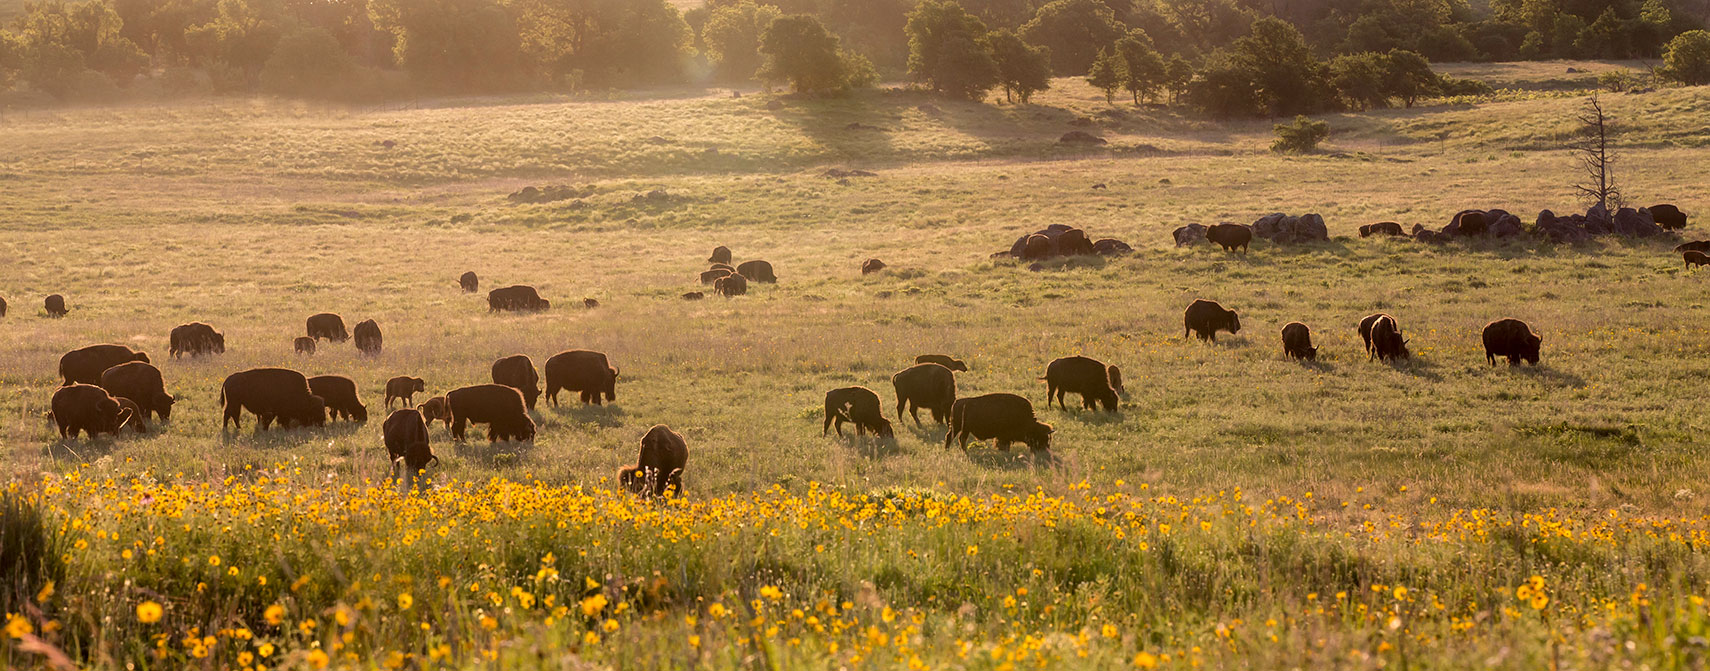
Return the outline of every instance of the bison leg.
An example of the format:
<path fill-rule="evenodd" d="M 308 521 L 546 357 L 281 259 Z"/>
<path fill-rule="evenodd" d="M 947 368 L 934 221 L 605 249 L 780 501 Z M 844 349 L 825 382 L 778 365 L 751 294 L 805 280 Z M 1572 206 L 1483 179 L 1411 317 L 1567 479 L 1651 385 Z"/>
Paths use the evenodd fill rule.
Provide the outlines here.
<path fill-rule="evenodd" d="M 908 410 L 909 413 L 916 423 L 919 428 L 922 424 L 918 414 L 919 406 L 911 401 Z M 933 416 L 936 421 L 937 418 L 936 413 Z"/>
<path fill-rule="evenodd" d="M 556 383 L 549 381 L 545 393 L 548 399 L 555 407 L 559 406 L 558 395 L 560 388 Z"/>
<path fill-rule="evenodd" d="M 465 441 L 465 437 L 467 422 L 466 417 L 456 417 L 453 422 L 449 427 L 453 435 L 455 441 L 460 443 Z"/>
<path fill-rule="evenodd" d="M 825 412 L 825 417 L 822 429 L 822 436 L 828 435 L 831 430 L 835 416 L 833 408 L 827 405 Z M 841 437 L 840 423 L 837 431 Z"/>

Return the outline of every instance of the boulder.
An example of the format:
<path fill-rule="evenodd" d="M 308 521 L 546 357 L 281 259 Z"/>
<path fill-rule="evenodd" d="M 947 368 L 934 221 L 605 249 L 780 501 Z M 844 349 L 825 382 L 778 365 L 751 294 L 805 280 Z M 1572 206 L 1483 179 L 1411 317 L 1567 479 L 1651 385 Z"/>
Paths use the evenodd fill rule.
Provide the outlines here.
<path fill-rule="evenodd" d="M 1494 219 L 1488 228 L 1489 235 L 1499 238 L 1506 238 L 1520 235 L 1525 232 L 1521 221 L 1518 217 L 1502 211 L 1500 216 Z M 1494 210 L 1487 213 L 1487 217 L 1499 211 Z"/>
<path fill-rule="evenodd" d="M 1646 238 L 1660 235 L 1664 232 L 1663 228 L 1657 225 L 1649 211 L 1630 208 L 1620 208 L 1611 219 L 1615 233 L 1629 237 Z"/>
<path fill-rule="evenodd" d="M 1177 247 L 1196 245 L 1207 242 L 1206 234 L 1207 226 L 1195 223 L 1191 223 L 1176 229 L 1172 234 Z"/>
<path fill-rule="evenodd" d="M 1329 241 L 1327 227 L 1322 217 L 1316 214 L 1307 214 L 1296 217 L 1274 212 L 1255 222 L 1252 227 L 1255 236 L 1280 244 L 1288 244 L 1323 241 Z"/>
<path fill-rule="evenodd" d="M 1134 251 L 1131 246 L 1121 241 L 1114 239 L 1106 238 L 1096 241 L 1093 245 L 1093 250 L 1094 254 L 1104 256 L 1113 255 L 1128 254 Z"/>

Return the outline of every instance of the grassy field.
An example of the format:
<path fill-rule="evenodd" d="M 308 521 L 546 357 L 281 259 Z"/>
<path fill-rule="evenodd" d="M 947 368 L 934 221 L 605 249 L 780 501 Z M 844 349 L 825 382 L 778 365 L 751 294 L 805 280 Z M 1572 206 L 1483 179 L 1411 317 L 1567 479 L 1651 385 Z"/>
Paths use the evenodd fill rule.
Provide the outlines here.
<path fill-rule="evenodd" d="M 45 508 L 69 566 L 37 627 L 62 612 L 58 645 L 89 658 L 200 666 L 196 645 L 227 666 L 266 639 L 286 666 L 315 667 L 317 651 L 382 666 L 395 651 L 415 667 L 513 665 L 562 646 L 593 665 L 752 667 L 1065 665 L 1464 666 L 1531 668 L 1562 652 L 1576 668 L 1672 660 L 1670 637 L 1702 626 L 1704 471 L 1699 401 L 1710 369 L 1701 278 L 1682 271 L 1671 240 L 1428 245 L 1356 237 L 1358 225 L 1385 220 L 1440 226 L 1461 208 L 1575 211 L 1573 160 L 1561 147 L 1578 100 L 1557 96 L 1335 116 L 1324 154 L 1286 158 L 1268 153 L 1269 122 L 1208 123 L 1167 108 L 1113 107 L 1079 82 L 1064 81 L 1031 106 L 958 104 L 895 91 L 767 109 L 765 97 L 690 92 L 609 100 L 481 100 L 381 109 L 333 109 L 271 101 L 28 112 L 0 121 L 0 293 L 12 306 L 0 332 L 0 435 L 12 487 Z M 435 427 L 434 491 L 419 500 L 385 493 L 379 404 L 387 377 L 422 375 L 433 394 L 485 380 L 495 357 L 605 350 L 622 371 L 615 405 L 540 409 L 533 445 L 456 444 Z M 967 358 L 959 393 L 1021 392 L 1056 429 L 1051 465 L 991 449 L 943 450 L 941 427 L 900 424 L 894 445 L 820 437 L 823 392 L 857 383 L 892 397 L 888 377 L 928 351 Z M 172 423 L 150 436 L 62 442 L 44 419 L 60 353 L 96 341 L 127 343 L 151 353 L 180 400 Z M 1702 180 L 1710 90 L 1689 87 L 1604 99 L 1624 125 L 1622 179 L 1631 200 L 1710 212 Z M 354 377 L 376 417 L 366 425 L 274 433 L 220 432 L 217 396 L 227 373 L 265 364 Z M 674 426 L 690 441 L 689 503 L 650 507 L 605 491 L 654 423 Z M 1258 243 L 1248 256 L 1173 246 L 1169 231 L 1186 222 L 1251 221 L 1272 211 L 1324 214 L 1334 240 L 1295 248 Z M 1075 353 L 1123 366 L 1129 391 L 1119 415 L 1043 409 L 1045 364 Z M 1024 233 L 1061 221 L 1135 246 L 1133 256 L 1051 263 L 1041 272 L 986 258 Z M 781 281 L 734 300 L 681 301 L 715 244 L 776 265 Z M 388 347 L 376 358 L 328 344 L 312 359 L 291 353 L 306 316 L 324 310 L 381 323 Z M 1486 365 L 1479 328 L 1507 315 L 1528 320 L 1545 338 L 1541 366 Z M 455 284 L 465 269 L 492 285 L 533 283 L 556 307 L 543 315 L 496 316 Z M 1354 325 L 1376 310 L 1397 315 L 1417 356 L 1393 367 L 1365 360 Z M 1201 296 L 1240 311 L 1244 330 L 1211 346 L 1181 337 L 1181 309 Z M 195 319 L 224 330 L 230 351 L 213 359 L 166 361 L 169 328 Z M 1282 356 L 1277 330 L 1296 319 L 1313 327 L 1321 360 L 1304 366 Z M 550 183 L 589 187 L 575 203 L 513 205 L 506 193 Z M 1111 144 L 1089 151 L 1055 143 L 1082 116 Z M 575 611 L 597 591 L 625 613 L 554 614 L 546 594 Z M 66 294 L 70 317 L 40 318 L 42 295 Z M 1514 84 L 1560 72 L 1549 64 L 1504 71 Z M 1535 576 L 1555 599 L 1546 607 L 1515 591 Z M 134 605 L 165 603 L 162 623 L 138 622 Z M 828 168 L 872 169 L 877 177 L 825 178 Z M 892 269 L 863 278 L 861 260 L 881 257 Z M 289 623 L 263 624 L 274 603 L 290 608 Z M 712 616 L 710 603 L 740 611 L 740 622 Z"/>

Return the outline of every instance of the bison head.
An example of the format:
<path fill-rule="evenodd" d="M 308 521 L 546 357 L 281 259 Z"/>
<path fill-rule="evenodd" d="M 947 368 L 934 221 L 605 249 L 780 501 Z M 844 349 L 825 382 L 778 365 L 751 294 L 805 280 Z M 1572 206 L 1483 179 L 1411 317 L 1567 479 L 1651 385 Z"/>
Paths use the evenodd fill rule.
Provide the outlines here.
<path fill-rule="evenodd" d="M 134 354 L 132 359 L 133 361 L 145 363 L 150 363 L 150 360 L 146 353 L 138 352 Z"/>
<path fill-rule="evenodd" d="M 352 410 L 351 414 L 354 420 L 358 423 L 365 423 L 368 418 L 368 413 L 365 405 L 358 403 Z"/>
<path fill-rule="evenodd" d="M 1541 343 L 1541 337 L 1535 334 L 1530 334 L 1525 337 L 1521 354 L 1522 358 L 1532 365 L 1537 365 L 1540 359 Z"/>
<path fill-rule="evenodd" d="M 98 403 L 97 414 L 100 419 L 103 432 L 115 434 L 133 418 L 134 414 L 130 409 L 123 406 L 114 398 L 105 398 Z"/>
<path fill-rule="evenodd" d="M 294 418 L 300 425 L 318 427 L 326 425 L 327 420 L 327 411 L 324 399 L 317 395 L 311 395 L 299 408 Z"/>
<path fill-rule="evenodd" d="M 1050 446 L 1050 438 L 1055 429 L 1049 424 L 1035 421 L 1034 425 L 1028 432 L 1024 442 L 1034 451 L 1048 451 Z"/>
<path fill-rule="evenodd" d="M 880 438 L 887 439 L 894 437 L 894 430 L 890 421 L 882 417 L 877 419 L 873 428 L 874 433 Z"/>
<path fill-rule="evenodd" d="M 154 411 L 160 414 L 162 421 L 169 421 L 173 406 L 177 400 L 169 394 L 161 393 L 156 398 L 154 402 Z"/>
<path fill-rule="evenodd" d="M 225 340 L 223 334 L 215 333 L 212 339 L 212 348 L 214 352 L 222 354 L 225 353 Z"/>
<path fill-rule="evenodd" d="M 1237 334 L 1241 327 L 1238 314 L 1233 311 L 1228 311 L 1227 313 L 1228 317 L 1227 322 L 1228 329 L 1231 334 Z"/>

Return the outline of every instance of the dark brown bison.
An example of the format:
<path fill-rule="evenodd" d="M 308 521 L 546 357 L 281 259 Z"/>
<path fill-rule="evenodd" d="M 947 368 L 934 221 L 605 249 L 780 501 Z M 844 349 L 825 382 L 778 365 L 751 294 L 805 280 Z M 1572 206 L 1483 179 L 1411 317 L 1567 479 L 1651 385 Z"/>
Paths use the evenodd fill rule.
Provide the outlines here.
<path fill-rule="evenodd" d="M 276 418 L 284 429 L 293 425 L 310 426 L 323 426 L 327 420 L 326 403 L 322 397 L 314 395 L 305 376 L 294 370 L 274 368 L 260 368 L 238 372 L 227 377 L 222 386 L 220 401 L 223 411 L 222 431 L 229 423 L 241 429 L 241 412 L 247 410 L 257 416 L 260 430 L 266 430 Z"/>
<path fill-rule="evenodd" d="M 1694 266 L 1710 265 L 1710 256 L 1703 252 L 1690 250 L 1683 252 L 1683 259 L 1685 264 L 1685 268 L 1689 270 Z"/>
<path fill-rule="evenodd" d="M 600 307 L 599 301 L 593 298 L 589 297 L 584 299 L 583 303 L 586 309 L 594 309 Z"/>
<path fill-rule="evenodd" d="M 1093 244 L 1084 231 L 1077 228 L 1072 228 L 1062 233 L 1057 239 L 1055 245 L 1057 254 L 1064 256 L 1079 256 L 1090 255 L 1094 253 Z"/>
<path fill-rule="evenodd" d="M 7 309 L 7 304 L 4 298 L 0 296 L 0 318 L 5 317 Z"/>
<path fill-rule="evenodd" d="M 1050 237 L 1040 234 L 1033 234 L 1026 238 L 1021 257 L 1025 260 L 1041 260 L 1049 258 L 1054 255 L 1055 249 Z"/>
<path fill-rule="evenodd" d="M 863 262 L 861 269 L 862 274 L 866 275 L 878 272 L 883 270 L 888 266 L 883 261 L 877 258 L 871 258 Z M 3 316 L 3 312 L 0 312 L 0 316 Z"/>
<path fill-rule="evenodd" d="M 294 339 L 293 343 L 295 354 L 312 355 L 316 353 L 317 347 L 317 341 L 313 338 L 305 336 L 301 336 Z"/>
<path fill-rule="evenodd" d="M 1235 311 L 1225 309 L 1216 302 L 1200 299 L 1194 301 L 1184 312 L 1184 337 L 1191 333 L 1203 340 L 1215 341 L 1215 333 L 1221 329 L 1233 334 L 1238 334 L 1240 329 L 1239 317 Z"/>
<path fill-rule="evenodd" d="M 44 311 L 50 317 L 58 318 L 66 316 L 68 313 L 64 297 L 58 294 L 48 295 L 44 300 Z"/>
<path fill-rule="evenodd" d="M 714 292 L 720 296 L 731 297 L 746 295 L 748 280 L 741 274 L 732 274 L 721 277 L 714 282 Z"/>
<path fill-rule="evenodd" d="M 1110 365 L 1107 371 L 1107 375 L 1110 387 L 1117 393 L 1125 393 L 1122 373 L 1120 368 L 1114 365 Z"/>
<path fill-rule="evenodd" d="M 1282 328 L 1282 338 L 1285 355 L 1298 359 L 1315 360 L 1318 348 L 1312 345 L 1310 328 L 1301 322 L 1291 322 Z"/>
<path fill-rule="evenodd" d="M 935 354 L 924 354 L 916 357 L 915 361 L 917 364 L 926 363 L 936 363 L 957 372 L 967 372 L 969 369 L 965 362 L 953 358 L 947 355 Z"/>
<path fill-rule="evenodd" d="M 1119 410 L 1119 403 L 1115 390 L 1110 387 L 1109 369 L 1105 363 L 1084 356 L 1062 357 L 1048 364 L 1046 375 L 1038 379 L 1048 382 L 1047 405 L 1054 399 L 1066 411 L 1065 397 L 1067 393 L 1076 393 L 1082 396 L 1082 406 L 1086 409 L 1095 411 L 1100 404 L 1107 411 L 1113 412 Z"/>
<path fill-rule="evenodd" d="M 92 438 L 101 433 L 115 435 L 133 417 L 121 407 L 120 402 L 100 387 L 79 383 L 60 387 L 56 390 L 51 399 L 52 415 L 62 438 L 76 439 L 81 432 L 87 432 Z"/>
<path fill-rule="evenodd" d="M 461 275 L 459 279 L 459 285 L 462 290 L 467 293 L 474 293 L 478 291 L 479 287 L 479 280 L 477 274 L 471 270 Z"/>
<path fill-rule="evenodd" d="M 1381 222 L 1362 226 L 1358 229 L 1362 238 L 1369 237 L 1373 235 L 1404 236 L 1405 234 L 1401 226 L 1398 222 Z"/>
<path fill-rule="evenodd" d="M 438 459 L 431 450 L 426 422 L 421 413 L 411 408 L 392 412 L 383 423 L 383 438 L 392 466 L 392 476 L 395 480 L 406 476 L 412 478 Z"/>
<path fill-rule="evenodd" d="M 1251 228 L 1244 225 L 1228 223 L 1220 223 L 1209 227 L 1206 231 L 1206 238 L 1212 242 L 1218 244 L 1227 252 L 1231 252 L 1238 248 L 1244 253 L 1248 251 L 1253 235 Z"/>
<path fill-rule="evenodd" d="M 119 403 L 122 413 L 129 413 L 130 420 L 124 424 L 130 427 L 138 434 L 146 434 L 149 428 L 141 409 L 135 402 L 128 398 L 116 396 L 113 398 Z"/>
<path fill-rule="evenodd" d="M 443 422 L 448 430 L 451 425 L 451 416 L 448 401 L 444 395 L 428 399 L 417 408 L 422 414 L 425 420 L 430 424 L 437 420 Z"/>
<path fill-rule="evenodd" d="M 1488 232 L 1489 220 L 1484 211 L 1476 210 L 1466 210 L 1456 214 L 1447 230 L 1442 232 L 1465 236 L 1482 236 Z"/>
<path fill-rule="evenodd" d="M 560 390 L 579 392 L 582 404 L 602 405 L 602 394 L 605 401 L 615 401 L 615 384 L 619 376 L 619 370 L 610 365 L 607 355 L 599 352 L 576 350 L 553 355 L 544 365 L 546 384 L 545 393 L 554 406 L 559 405 L 557 395 Z"/>
<path fill-rule="evenodd" d="M 317 340 L 325 339 L 331 342 L 343 342 L 350 339 L 344 322 L 339 315 L 330 313 L 321 313 L 309 317 L 306 322 L 307 336 Z"/>
<path fill-rule="evenodd" d="M 399 376 L 388 380 L 385 389 L 385 406 L 390 409 L 394 400 L 400 400 L 404 408 L 414 407 L 413 397 L 414 393 L 425 393 L 425 380 L 419 377 Z"/>
<path fill-rule="evenodd" d="M 1676 230 L 1685 228 L 1687 224 L 1687 216 L 1673 204 L 1659 204 L 1648 208 L 1656 224 L 1666 230 Z"/>
<path fill-rule="evenodd" d="M 1362 319 L 1361 328 L 1362 336 L 1367 341 L 1369 355 L 1380 360 L 1388 360 L 1409 358 L 1408 341 L 1404 336 L 1395 318 L 1386 314 L 1368 316 L 1369 324 Z"/>
<path fill-rule="evenodd" d="M 516 285 L 490 291 L 488 296 L 490 312 L 513 311 L 544 311 L 550 309 L 550 301 L 541 298 L 534 287 L 525 285 Z"/>
<path fill-rule="evenodd" d="M 937 363 L 921 363 L 893 375 L 892 380 L 897 399 L 897 414 L 900 422 L 905 409 L 918 425 L 922 425 L 917 410 L 924 408 L 929 410 L 934 421 L 940 423 L 947 423 L 950 411 L 956 400 L 955 374 L 947 367 Z"/>
<path fill-rule="evenodd" d="M 708 261 L 710 263 L 732 264 L 732 253 L 730 249 L 724 246 L 717 246 L 713 251 Z"/>
<path fill-rule="evenodd" d="M 372 355 L 381 353 L 383 346 L 383 337 L 380 328 L 374 320 L 370 319 L 359 323 L 354 328 L 353 335 L 355 346 L 360 352 Z"/>
<path fill-rule="evenodd" d="M 882 439 L 894 436 L 891 422 L 882 416 L 878 394 L 867 388 L 856 386 L 836 389 L 826 393 L 825 400 L 825 417 L 822 436 L 835 426 L 838 436 L 842 436 L 841 426 L 846 422 L 855 424 L 858 436 L 870 431 Z"/>
<path fill-rule="evenodd" d="M 735 274 L 738 270 L 733 266 L 723 263 L 714 263 L 709 268 L 709 270 L 724 270 Z"/>
<path fill-rule="evenodd" d="M 1048 450 L 1053 427 L 1037 420 L 1030 401 L 1020 396 L 1003 392 L 956 400 L 951 411 L 950 427 L 945 440 L 946 450 L 957 438 L 966 453 L 969 438 L 980 440 L 996 439 L 996 448 L 1007 451 L 1012 443 L 1019 442 L 1027 445 L 1036 453 Z"/>
<path fill-rule="evenodd" d="M 531 359 L 525 355 L 519 354 L 499 359 L 491 366 L 491 378 L 493 383 L 512 387 L 518 390 L 523 396 L 528 409 L 533 410 L 540 395 L 539 378 Z"/>
<path fill-rule="evenodd" d="M 1675 247 L 1674 251 L 1678 253 L 1683 253 L 1687 251 L 1696 251 L 1710 254 L 1710 240 L 1704 240 L 1702 241 L 1693 241 L 1684 243 Z"/>
<path fill-rule="evenodd" d="M 703 300 L 706 295 L 702 292 L 687 292 L 681 295 L 682 300 L 693 301 Z"/>
<path fill-rule="evenodd" d="M 193 357 L 206 354 L 221 354 L 225 352 L 225 340 L 222 334 L 209 325 L 201 322 L 194 322 L 176 327 L 170 332 L 169 338 L 170 346 L 169 353 L 174 359 L 186 354 Z"/>
<path fill-rule="evenodd" d="M 469 423 L 488 424 L 487 432 L 490 443 L 501 440 L 532 441 L 536 430 L 535 425 L 528 415 L 521 393 L 511 387 L 495 384 L 483 384 L 459 388 L 447 394 L 446 399 L 452 418 L 451 431 L 455 440 L 464 443 L 466 428 Z"/>
<path fill-rule="evenodd" d="M 736 269 L 737 273 L 750 281 L 758 283 L 776 283 L 777 279 L 772 264 L 763 260 L 751 260 L 738 265 Z"/>
<path fill-rule="evenodd" d="M 714 268 L 700 274 L 699 279 L 702 284 L 716 284 L 717 281 L 726 277 L 736 274 L 733 270 L 722 268 Z"/>
<path fill-rule="evenodd" d="M 1540 360 L 1541 337 L 1524 322 L 1517 319 L 1508 318 L 1491 322 L 1484 328 L 1482 336 L 1488 363 L 1494 366 L 1497 357 L 1506 357 L 1511 365 L 1517 366 L 1522 359 L 1535 366 Z"/>
<path fill-rule="evenodd" d="M 100 386 L 114 396 L 128 398 L 135 402 L 142 412 L 141 418 L 148 419 L 157 414 L 162 421 L 169 421 L 175 398 L 165 391 L 162 375 L 158 368 L 148 363 L 133 361 L 108 368 L 100 375 Z"/>
<path fill-rule="evenodd" d="M 361 403 L 356 383 L 352 379 L 342 376 L 327 375 L 309 378 L 307 382 L 313 394 L 322 398 L 328 414 L 328 421 L 339 418 L 364 424 L 368 417 L 365 405 Z"/>
<path fill-rule="evenodd" d="M 65 384 L 80 383 L 94 385 L 99 384 L 102 373 L 111 367 L 130 362 L 150 363 L 150 359 L 145 353 L 132 350 L 124 345 L 110 344 L 97 344 L 88 346 L 71 351 L 62 356 L 58 365 L 58 371 Z"/>
<path fill-rule="evenodd" d="M 664 496 L 668 490 L 674 490 L 675 495 L 680 496 L 684 493 L 682 478 L 686 465 L 687 453 L 686 442 L 682 436 L 664 425 L 655 425 L 641 439 L 637 465 L 619 470 L 619 483 L 625 489 L 642 496 Z"/>

